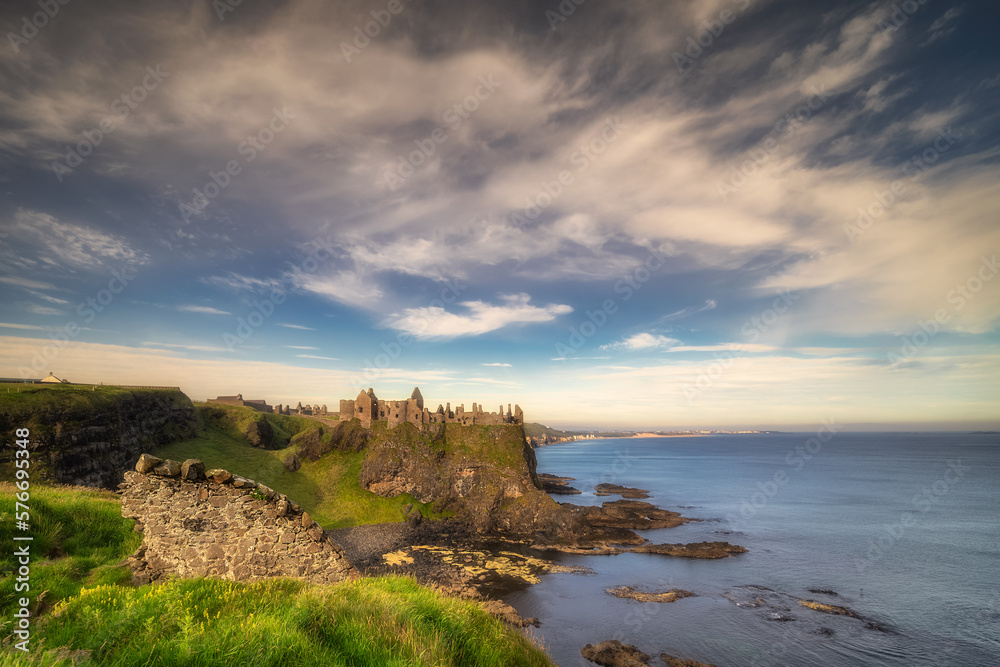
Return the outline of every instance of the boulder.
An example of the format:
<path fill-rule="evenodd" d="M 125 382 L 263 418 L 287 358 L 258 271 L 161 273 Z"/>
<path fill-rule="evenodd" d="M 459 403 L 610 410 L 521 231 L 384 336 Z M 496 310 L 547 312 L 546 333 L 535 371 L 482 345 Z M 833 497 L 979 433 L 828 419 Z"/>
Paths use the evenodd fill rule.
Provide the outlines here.
<path fill-rule="evenodd" d="M 180 469 L 181 479 L 189 481 L 199 481 L 205 478 L 205 466 L 202 461 L 195 459 L 188 459 L 183 462 Z"/>
<path fill-rule="evenodd" d="M 302 464 L 300 459 L 297 455 L 293 453 L 289 453 L 285 458 L 283 462 L 285 468 L 291 472 L 295 472 L 299 470 Z"/>
<path fill-rule="evenodd" d="M 635 646 L 624 644 L 617 640 L 609 640 L 596 645 L 587 644 L 581 651 L 582 656 L 589 660 L 605 667 L 648 667 L 650 656 L 640 651 Z"/>
<path fill-rule="evenodd" d="M 209 480 L 221 484 L 232 482 L 233 476 L 229 471 L 221 469 L 213 469 L 206 472 L 206 475 Z"/>
<path fill-rule="evenodd" d="M 135 466 L 136 471 L 142 474 L 147 474 L 149 473 L 163 462 L 163 459 L 158 458 L 145 453 L 143 453 L 140 457 Z"/>
<path fill-rule="evenodd" d="M 169 459 L 166 459 L 152 470 L 152 474 L 165 477 L 178 477 L 181 472 L 181 463 L 177 461 Z"/>

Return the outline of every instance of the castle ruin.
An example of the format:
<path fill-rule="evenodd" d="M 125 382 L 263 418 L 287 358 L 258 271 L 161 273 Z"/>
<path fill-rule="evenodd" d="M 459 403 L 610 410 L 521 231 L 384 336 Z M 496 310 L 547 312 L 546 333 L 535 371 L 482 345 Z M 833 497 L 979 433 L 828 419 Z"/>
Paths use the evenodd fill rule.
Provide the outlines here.
<path fill-rule="evenodd" d="M 357 417 L 366 428 L 371 426 L 372 421 L 386 420 L 389 429 L 407 422 L 419 427 L 425 424 L 444 423 L 457 423 L 465 425 L 487 425 L 524 424 L 523 413 L 519 405 L 508 404 L 506 414 L 501 404 L 498 412 L 486 412 L 481 405 L 473 402 L 471 411 L 466 411 L 463 404 L 452 410 L 449 404 L 440 406 L 433 412 L 424 406 L 424 401 L 419 388 L 415 387 L 409 399 L 388 401 L 377 398 L 372 388 L 360 392 L 355 399 L 341 399 L 340 404 L 340 420 L 346 420 Z"/>

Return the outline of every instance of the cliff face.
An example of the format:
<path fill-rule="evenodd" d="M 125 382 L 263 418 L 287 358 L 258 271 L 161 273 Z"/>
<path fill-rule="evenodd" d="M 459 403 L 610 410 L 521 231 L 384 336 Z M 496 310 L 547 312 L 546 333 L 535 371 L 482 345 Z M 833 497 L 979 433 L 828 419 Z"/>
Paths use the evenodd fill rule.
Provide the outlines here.
<path fill-rule="evenodd" d="M 432 424 L 419 428 L 407 423 L 390 430 L 377 421 L 373 426 L 359 477 L 362 487 L 383 497 L 393 497 L 407 492 L 421 502 L 434 504 L 436 510 L 451 513 L 477 532 L 529 533 L 549 528 L 555 516 L 561 514 L 559 506 L 538 487 L 534 452 L 525 440 L 521 425 L 488 425 Z"/>
<path fill-rule="evenodd" d="M 30 428 L 32 479 L 68 484 L 115 489 L 142 452 L 175 440 L 193 436 L 195 432 L 195 411 L 188 397 L 179 391 L 159 390 L 136 390 L 102 387 L 91 390 L 76 388 L 57 387 L 4 394 L 0 403 L 0 432 L 11 433 L 18 428 Z M 14 449 L 4 447 L 0 452 L 0 474 L 12 479 Z"/>

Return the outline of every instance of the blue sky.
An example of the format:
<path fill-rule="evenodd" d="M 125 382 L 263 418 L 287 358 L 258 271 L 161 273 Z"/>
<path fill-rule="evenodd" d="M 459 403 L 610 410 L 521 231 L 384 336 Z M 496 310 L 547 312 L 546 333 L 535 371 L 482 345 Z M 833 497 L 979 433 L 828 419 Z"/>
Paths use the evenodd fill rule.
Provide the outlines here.
<path fill-rule="evenodd" d="M 41 22 L 34 2 L 3 8 L 0 20 L 6 42 L 0 52 L 0 375 L 42 377 L 50 370 L 73 381 L 179 385 L 195 400 L 238 392 L 276 402 L 335 404 L 371 385 L 382 398 L 405 397 L 416 384 L 430 403 L 521 404 L 529 419 L 569 428 L 813 428 L 830 419 L 859 428 L 997 428 L 1000 412 L 998 163 L 1000 56 L 993 31 L 1000 10 L 987 3 L 718 1 L 571 3 L 505 2 L 244 2 L 224 12 L 222 3 L 69 3 Z"/>

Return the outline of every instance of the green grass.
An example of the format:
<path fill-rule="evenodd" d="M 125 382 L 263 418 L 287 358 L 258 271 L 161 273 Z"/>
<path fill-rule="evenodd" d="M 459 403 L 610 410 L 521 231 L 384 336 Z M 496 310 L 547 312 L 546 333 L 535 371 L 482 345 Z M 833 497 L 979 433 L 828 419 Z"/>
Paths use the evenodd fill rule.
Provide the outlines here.
<path fill-rule="evenodd" d="M 110 492 L 78 487 L 61 487 L 33 484 L 30 490 L 31 536 L 31 567 L 29 596 L 37 607 L 40 599 L 42 608 L 77 594 L 84 585 L 112 584 L 130 580 L 131 574 L 126 568 L 115 565 L 138 548 L 142 536 L 133 530 L 134 521 L 122 518 L 119 498 Z M 13 536 L 26 534 L 14 529 L 13 520 L 17 489 L 10 483 L 0 483 L 0 538 L 0 543 L 7 545 L 0 557 L 0 618 L 9 618 L 18 598 L 26 594 L 14 592 L 13 570 L 17 567 L 13 554 Z"/>
<path fill-rule="evenodd" d="M 309 512 L 312 518 L 328 529 L 375 523 L 404 521 L 402 508 L 411 503 L 427 517 L 438 517 L 429 506 L 418 502 L 407 494 L 392 498 L 383 498 L 362 488 L 357 478 L 365 454 L 335 451 L 328 453 L 315 462 L 303 461 L 300 470 L 293 473 L 284 468 L 283 461 L 296 448 L 268 451 L 253 448 L 216 427 L 209 421 L 197 437 L 173 443 L 156 449 L 152 455 L 182 461 L 189 458 L 202 460 L 208 468 L 221 468 L 264 484 L 286 495 Z M 304 419 L 307 427 L 316 427 L 317 422 Z"/>
<path fill-rule="evenodd" d="M 25 665 L 56 665 L 59 651 L 91 651 L 88 664 L 104 666 L 158 665 L 329 666 L 490 666 L 505 667 L 552 666 L 547 657 L 518 632 L 488 615 L 475 603 L 446 597 L 403 577 L 381 577 L 319 587 L 291 579 L 246 583 L 209 579 L 174 581 L 161 585 L 136 588 L 101 586 L 85 590 L 78 596 L 58 605 L 47 617 L 36 621 L 40 639 L 33 653 L 16 661 Z M 8 647 L 0 664 L 15 664 Z"/>
<path fill-rule="evenodd" d="M 118 399 L 122 399 L 139 394 L 152 396 L 173 402 L 187 399 L 182 393 L 172 390 L 127 389 L 111 386 L 70 385 L 54 384 L 37 385 L 12 383 L 0 383 L 0 413 L 29 415 L 42 411 L 105 408 L 113 407 Z"/>

